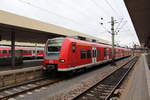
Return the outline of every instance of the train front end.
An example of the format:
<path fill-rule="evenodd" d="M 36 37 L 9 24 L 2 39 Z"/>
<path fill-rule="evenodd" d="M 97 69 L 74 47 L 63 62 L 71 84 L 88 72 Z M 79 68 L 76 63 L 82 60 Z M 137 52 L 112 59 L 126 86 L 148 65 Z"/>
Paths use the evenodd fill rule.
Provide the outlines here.
<path fill-rule="evenodd" d="M 63 60 L 60 61 L 59 56 L 60 58 L 60 53 L 61 49 L 64 39 L 65 38 L 56 38 L 52 39 L 49 39 L 47 40 L 44 52 L 44 56 L 43 67 L 42 65 L 43 70 L 47 71 L 56 70 L 57 72 L 58 64 L 61 62 L 63 62 Z"/>

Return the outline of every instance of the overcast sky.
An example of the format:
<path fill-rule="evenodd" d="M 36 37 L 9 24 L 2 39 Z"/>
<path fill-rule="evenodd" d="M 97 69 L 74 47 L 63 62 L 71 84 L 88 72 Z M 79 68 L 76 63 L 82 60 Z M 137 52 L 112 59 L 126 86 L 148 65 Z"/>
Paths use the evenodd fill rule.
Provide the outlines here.
<path fill-rule="evenodd" d="M 126 8 L 124 4 L 123 0 L 0 0 L 0 9 L 3 10 L 7 11 L 20 15 L 28 17 L 42 21 L 47 23 L 54 24 L 60 26 L 80 32 L 98 37 L 106 40 L 111 41 L 111 35 L 106 31 L 110 31 L 110 24 L 109 22 L 112 16 L 114 17 L 117 23 L 115 25 L 115 29 L 116 29 L 121 31 L 115 37 L 116 42 L 123 46 L 125 45 L 132 46 L 133 42 L 139 45 L 139 41 L 137 37 L 132 23 Z M 99 24 L 100 22 L 104 23 L 103 26 Z M 100 19 L 103 18 L 103 20 Z"/>

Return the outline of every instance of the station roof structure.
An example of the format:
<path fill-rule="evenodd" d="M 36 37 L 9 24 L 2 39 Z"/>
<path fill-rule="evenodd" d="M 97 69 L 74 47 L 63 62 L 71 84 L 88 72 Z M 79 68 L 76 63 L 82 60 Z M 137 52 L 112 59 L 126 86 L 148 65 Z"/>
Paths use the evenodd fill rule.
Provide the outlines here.
<path fill-rule="evenodd" d="M 124 0 L 124 1 L 126 5 L 132 20 L 135 27 L 136 32 L 141 44 L 144 44 L 145 46 L 150 48 L 150 0 Z"/>
<path fill-rule="evenodd" d="M 108 41 L 92 36 L 88 35 L 78 32 L 68 29 L 58 26 L 46 23 L 33 19 L 32 19 L 25 17 L 21 16 L 8 12 L 0 10 L 0 33 L 2 40 L 11 40 L 10 36 L 12 31 L 14 31 L 16 36 L 16 41 L 20 42 L 24 42 L 41 43 L 45 43 L 48 38 L 58 37 L 63 36 L 80 36 L 88 38 L 97 40 L 98 42 L 107 43 L 108 43 Z"/>

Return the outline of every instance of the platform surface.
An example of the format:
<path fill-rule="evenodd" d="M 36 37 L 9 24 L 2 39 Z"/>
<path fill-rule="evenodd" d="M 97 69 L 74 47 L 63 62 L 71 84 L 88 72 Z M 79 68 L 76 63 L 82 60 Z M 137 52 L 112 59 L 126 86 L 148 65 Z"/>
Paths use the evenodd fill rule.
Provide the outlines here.
<path fill-rule="evenodd" d="M 34 59 L 32 60 L 26 60 L 22 61 L 25 62 L 21 65 L 15 66 L 16 67 L 8 66 L 0 66 L 0 73 L 6 71 L 18 70 L 26 68 L 35 67 L 40 67 L 42 64 L 42 59 Z"/>
<path fill-rule="evenodd" d="M 123 94 L 122 95 L 121 100 L 150 100 L 150 87 L 149 89 L 150 85 L 150 70 L 149 70 L 147 65 L 147 61 L 145 57 L 145 54 L 142 54 L 139 59 L 137 63 L 135 64 L 135 68 L 133 72 L 130 77 L 125 90 Z"/>

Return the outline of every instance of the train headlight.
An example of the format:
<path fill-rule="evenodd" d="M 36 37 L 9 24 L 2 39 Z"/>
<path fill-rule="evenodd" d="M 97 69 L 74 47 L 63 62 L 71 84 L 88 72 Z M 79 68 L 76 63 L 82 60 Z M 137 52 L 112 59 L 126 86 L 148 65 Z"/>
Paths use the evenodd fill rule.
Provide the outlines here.
<path fill-rule="evenodd" d="M 63 59 L 58 60 L 62 63 L 64 63 L 66 61 Z"/>

